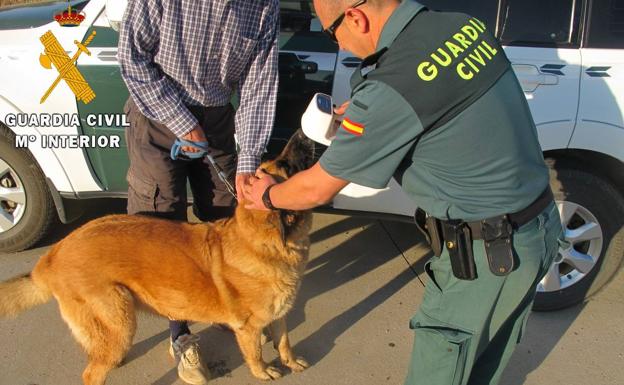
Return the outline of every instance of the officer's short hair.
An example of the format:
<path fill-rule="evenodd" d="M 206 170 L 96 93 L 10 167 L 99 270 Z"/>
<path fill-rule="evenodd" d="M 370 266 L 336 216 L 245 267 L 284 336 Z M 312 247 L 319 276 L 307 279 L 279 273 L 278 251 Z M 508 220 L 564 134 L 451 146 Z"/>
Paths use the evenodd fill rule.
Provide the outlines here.
<path fill-rule="evenodd" d="M 338 15 L 358 1 L 356 0 L 321 0 L 327 10 L 332 14 Z M 382 7 L 386 3 L 391 2 L 388 0 L 367 0 L 367 5 L 374 7 Z"/>

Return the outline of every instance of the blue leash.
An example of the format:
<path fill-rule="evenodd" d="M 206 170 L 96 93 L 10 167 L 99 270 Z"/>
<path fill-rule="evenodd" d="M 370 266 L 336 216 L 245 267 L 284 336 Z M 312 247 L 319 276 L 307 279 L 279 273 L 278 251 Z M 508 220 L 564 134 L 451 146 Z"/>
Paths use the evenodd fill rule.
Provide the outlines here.
<path fill-rule="evenodd" d="M 181 139 L 177 139 L 174 143 L 171 149 L 171 158 L 177 161 L 180 155 L 189 159 L 198 159 L 202 158 L 208 154 L 209 150 L 209 142 L 194 142 Z M 195 152 L 191 152 L 183 151 L 181 147 L 192 147 L 197 149 L 201 151 Z M 183 158 L 179 159 L 187 160 Z"/>
<path fill-rule="evenodd" d="M 173 160 L 192 160 L 206 158 L 215 170 L 219 178 L 225 185 L 229 193 L 237 199 L 236 191 L 228 180 L 226 175 L 210 154 L 209 142 L 194 142 L 181 139 L 176 139 L 171 149 L 170 155 Z M 188 152 L 183 150 L 182 147 L 192 147 L 198 149 L 198 152 Z"/>

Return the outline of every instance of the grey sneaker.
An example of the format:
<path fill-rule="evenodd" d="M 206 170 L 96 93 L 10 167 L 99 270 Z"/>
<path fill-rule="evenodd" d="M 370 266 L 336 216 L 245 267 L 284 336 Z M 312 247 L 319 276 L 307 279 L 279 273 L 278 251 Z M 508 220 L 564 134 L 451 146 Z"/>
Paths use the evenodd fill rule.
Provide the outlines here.
<path fill-rule="evenodd" d="M 177 338 L 175 342 L 171 343 L 169 352 L 176 361 L 177 365 L 178 375 L 181 380 L 192 385 L 203 385 L 207 384 L 210 378 L 210 374 L 203 364 L 199 352 L 198 342 L 200 338 L 194 334 L 185 334 Z"/>

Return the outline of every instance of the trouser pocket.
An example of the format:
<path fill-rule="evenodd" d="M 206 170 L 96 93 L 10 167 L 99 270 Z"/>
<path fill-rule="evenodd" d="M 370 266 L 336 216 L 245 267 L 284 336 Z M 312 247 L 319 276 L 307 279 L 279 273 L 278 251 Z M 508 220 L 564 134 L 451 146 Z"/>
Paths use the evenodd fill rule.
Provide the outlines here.
<path fill-rule="evenodd" d="M 128 214 L 136 214 L 146 212 L 152 212 L 156 211 L 156 202 L 157 184 L 154 182 L 149 182 L 138 176 L 130 169 L 127 175 L 128 187 Z"/>
<path fill-rule="evenodd" d="M 473 335 L 465 330 L 461 330 L 437 321 L 419 312 L 410 322 L 410 327 L 415 331 L 415 338 L 410 367 L 405 385 L 459 385 L 463 383 L 469 350 Z"/>

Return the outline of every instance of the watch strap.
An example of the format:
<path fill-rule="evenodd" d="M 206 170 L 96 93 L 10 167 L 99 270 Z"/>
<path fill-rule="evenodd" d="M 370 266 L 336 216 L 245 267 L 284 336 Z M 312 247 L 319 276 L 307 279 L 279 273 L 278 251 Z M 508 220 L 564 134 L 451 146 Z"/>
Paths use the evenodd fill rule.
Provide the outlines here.
<path fill-rule="evenodd" d="M 263 192 L 262 199 L 264 206 L 270 210 L 277 210 L 277 209 L 272 203 L 270 196 L 270 190 L 276 185 L 274 184 L 270 186 Z"/>

